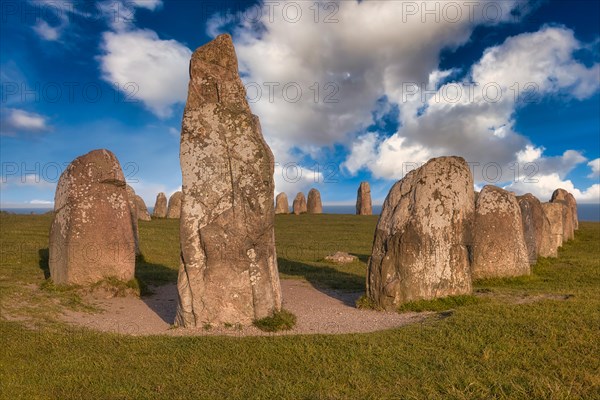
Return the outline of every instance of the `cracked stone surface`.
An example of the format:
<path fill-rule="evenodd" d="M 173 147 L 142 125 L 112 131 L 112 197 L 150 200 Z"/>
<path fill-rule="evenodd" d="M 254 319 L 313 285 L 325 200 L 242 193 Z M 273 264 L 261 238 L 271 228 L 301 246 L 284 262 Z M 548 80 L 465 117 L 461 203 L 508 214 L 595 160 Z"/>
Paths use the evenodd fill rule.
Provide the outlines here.
<path fill-rule="evenodd" d="M 289 202 L 287 196 L 285 192 L 280 192 L 276 197 L 276 201 L 275 214 L 289 214 Z"/>
<path fill-rule="evenodd" d="M 165 218 L 167 215 L 167 199 L 165 193 L 161 192 L 157 194 L 157 196 L 154 207 L 152 216 L 156 218 Z"/>
<path fill-rule="evenodd" d="M 365 181 L 360 183 L 357 194 L 356 209 L 356 215 L 372 215 L 372 206 L 371 193 L 370 186 L 368 182 Z"/>
<path fill-rule="evenodd" d="M 265 317 L 280 309 L 282 301 L 274 239 L 274 158 L 262 135 L 258 117 L 252 114 L 246 99 L 245 89 L 239 76 L 235 51 L 230 35 L 221 35 L 194 52 L 190 62 L 190 79 L 187 100 L 183 118 L 180 148 L 180 160 L 183 178 L 183 193 L 180 228 L 181 248 L 181 261 L 178 280 L 178 306 L 174 324 L 179 326 L 198 327 L 207 324 L 250 324 L 253 320 Z"/>
<path fill-rule="evenodd" d="M 383 205 L 381 216 L 377 225 L 372 252 L 367 273 L 367 294 L 377 305 L 391 311 L 403 303 L 420 299 L 430 299 L 452 295 L 468 294 L 472 292 L 469 258 L 470 234 L 474 211 L 473 177 L 465 160 L 459 157 L 439 157 L 431 160 L 423 166 L 409 173 L 392 187 Z"/>
<path fill-rule="evenodd" d="M 113 277 L 125 281 L 133 279 L 135 266 L 135 250 L 136 242 L 125 180 L 120 164 L 112 152 L 103 149 L 93 151 L 77 158 L 65 169 L 58 182 L 55 197 L 55 215 L 51 226 L 49 248 L 49 265 L 51 277 L 56 284 L 76 284 L 85 285 L 94 283 L 108 277 Z"/>
<path fill-rule="evenodd" d="M 473 279 L 520 276 L 530 274 L 530 268 L 528 254 L 523 231 L 523 226 L 520 207 L 514 194 L 503 189 L 488 184 L 481 191 L 478 197 L 475 209 L 475 223 L 473 233 L 473 259 L 471 267 Z"/>

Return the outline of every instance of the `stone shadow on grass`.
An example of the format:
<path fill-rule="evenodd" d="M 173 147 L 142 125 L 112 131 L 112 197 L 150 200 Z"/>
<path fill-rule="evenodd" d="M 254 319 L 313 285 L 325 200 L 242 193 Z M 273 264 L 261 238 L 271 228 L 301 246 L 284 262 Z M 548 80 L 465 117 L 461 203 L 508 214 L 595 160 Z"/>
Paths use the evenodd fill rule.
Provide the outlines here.
<path fill-rule="evenodd" d="M 38 264 L 40 269 L 43 271 L 45 280 L 50 278 L 49 263 L 49 249 L 47 248 L 43 248 L 38 250 L 39 259 Z"/>
<path fill-rule="evenodd" d="M 300 276 L 307 280 L 314 288 L 329 296 L 341 301 L 346 305 L 356 307 L 355 303 L 358 298 L 365 293 L 365 278 L 358 275 L 349 273 L 327 266 L 316 266 L 283 258 L 278 258 L 278 267 L 280 274 Z"/>
<path fill-rule="evenodd" d="M 177 281 L 178 271 L 161 264 L 157 264 L 146 261 L 143 255 L 138 255 L 136 259 L 135 276 L 140 284 L 141 294 L 141 300 L 164 321 L 169 324 L 173 323 L 175 317 L 177 305 Z"/>

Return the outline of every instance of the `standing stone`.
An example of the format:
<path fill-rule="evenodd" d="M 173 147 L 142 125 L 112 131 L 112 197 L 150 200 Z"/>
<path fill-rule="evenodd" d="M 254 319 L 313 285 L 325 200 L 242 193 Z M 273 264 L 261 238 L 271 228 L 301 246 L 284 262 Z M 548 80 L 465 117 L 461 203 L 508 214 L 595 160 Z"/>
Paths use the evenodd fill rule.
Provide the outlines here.
<path fill-rule="evenodd" d="M 307 211 L 307 204 L 306 199 L 303 193 L 299 192 L 296 196 L 293 202 L 293 212 L 296 216 L 297 215 L 308 212 Z"/>
<path fill-rule="evenodd" d="M 563 238 L 565 242 L 574 238 L 574 232 L 578 227 L 577 206 L 576 201 L 572 194 L 563 189 L 558 188 L 553 193 L 550 202 L 554 204 L 558 202 L 564 204 L 563 215 Z"/>
<path fill-rule="evenodd" d="M 112 152 L 105 150 L 95 150 L 77 158 L 65 169 L 58 182 L 55 197 L 55 215 L 50 229 L 49 258 L 50 276 L 56 284 L 76 284 L 85 285 L 94 283 L 111 276 L 123 281 L 128 281 L 134 278 L 135 261 L 135 242 L 125 180 L 120 164 Z"/>
<path fill-rule="evenodd" d="M 176 191 L 169 199 L 168 205 L 167 218 L 176 219 L 180 218 L 181 211 L 181 207 L 182 199 L 183 195 L 181 191 Z"/>
<path fill-rule="evenodd" d="M 275 214 L 289 214 L 289 204 L 288 199 L 286 193 L 282 192 L 277 195 L 276 200 Z"/>
<path fill-rule="evenodd" d="M 136 195 L 135 198 L 136 206 L 138 214 L 138 219 L 141 220 L 146 221 L 150 221 L 151 217 L 144 201 L 139 195 Z"/>
<path fill-rule="evenodd" d="M 453 295 L 469 294 L 472 290 L 469 263 L 469 253 L 470 233 L 474 212 L 473 178 L 469 167 L 462 157 L 440 157 L 431 160 L 421 167 L 410 172 L 392 187 L 384 203 L 375 234 L 373 248 L 367 272 L 367 295 L 380 307 L 390 310 L 396 309 L 402 303 L 422 299 L 430 299 Z"/>
<path fill-rule="evenodd" d="M 262 135 L 258 118 L 252 114 L 246 99 L 246 92 L 238 73 L 237 59 L 231 38 L 228 34 L 220 36 L 196 50 L 191 58 L 188 96 L 182 123 L 180 157 L 183 179 L 183 196 L 180 227 L 181 261 L 178 280 L 179 301 L 175 322 L 178 326 L 201 327 L 207 324 L 250 324 L 253 320 L 266 317 L 281 309 L 281 294 L 274 237 L 274 157 Z"/>
<path fill-rule="evenodd" d="M 523 226 L 520 207 L 514 194 L 495 186 L 487 185 L 481 191 L 476 202 L 475 223 L 473 234 L 473 261 L 471 267 L 473 279 L 519 276 L 530 274 L 529 260 L 523 230 Z"/>
<path fill-rule="evenodd" d="M 356 215 L 372 215 L 372 208 L 371 193 L 370 186 L 368 182 L 365 181 L 360 183 L 357 194 L 356 209 Z"/>
<path fill-rule="evenodd" d="M 535 264 L 539 256 L 544 257 L 556 257 L 557 253 L 552 244 L 550 222 L 547 217 L 539 200 L 529 193 L 522 196 L 518 196 L 517 199 L 521 212 L 522 222 L 525 241 L 527 248 L 529 260 L 530 264 Z"/>
<path fill-rule="evenodd" d="M 127 199 L 130 213 L 130 217 L 134 234 L 135 250 L 136 255 L 141 254 L 139 243 L 138 213 L 136 201 L 135 199 L 136 195 L 134 189 L 130 185 L 126 185 Z"/>
<path fill-rule="evenodd" d="M 162 192 L 160 192 L 157 196 L 153 212 L 152 217 L 157 218 L 165 218 L 167 214 L 167 200 L 166 195 Z"/>
<path fill-rule="evenodd" d="M 308 192 L 307 207 L 307 212 L 310 214 L 320 214 L 323 212 L 322 207 L 322 203 L 320 193 L 317 189 L 313 188 Z"/>
<path fill-rule="evenodd" d="M 563 235 L 564 235 L 563 226 L 563 203 L 542 203 L 542 206 L 547 217 L 550 223 L 552 247 L 557 254 L 558 248 L 562 246 L 564 240 Z"/>

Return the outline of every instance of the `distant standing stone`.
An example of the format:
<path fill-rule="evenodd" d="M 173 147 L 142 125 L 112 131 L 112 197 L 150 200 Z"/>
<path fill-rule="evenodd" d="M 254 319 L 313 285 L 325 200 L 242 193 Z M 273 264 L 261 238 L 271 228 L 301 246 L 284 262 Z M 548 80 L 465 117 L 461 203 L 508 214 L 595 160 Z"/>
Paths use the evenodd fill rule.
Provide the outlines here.
<path fill-rule="evenodd" d="M 49 256 L 50 275 L 55 284 L 76 284 L 85 285 L 97 282 L 105 278 L 112 277 L 125 281 L 133 280 L 135 265 L 135 240 L 125 180 L 119 162 L 113 153 L 107 150 L 95 150 L 75 159 L 62 173 L 56 188 L 55 201 L 55 214 L 50 231 Z"/>
<path fill-rule="evenodd" d="M 320 193 L 317 189 L 313 188 L 308 192 L 307 207 L 307 212 L 310 214 L 321 214 L 323 211 L 322 207 L 322 203 Z"/>
<path fill-rule="evenodd" d="M 531 264 L 535 264 L 537 260 L 538 256 L 545 257 L 556 257 L 557 253 L 552 243 L 552 237 L 550 223 L 543 209 L 541 202 L 534 196 L 528 193 L 522 196 L 518 196 L 517 199 L 521 212 L 522 222 L 525 241 L 527 247 L 529 262 Z"/>
<path fill-rule="evenodd" d="M 368 182 L 365 181 L 360 183 L 357 194 L 356 209 L 356 215 L 372 215 L 372 208 L 371 193 L 370 186 Z"/>
<path fill-rule="evenodd" d="M 181 210 L 182 198 L 183 196 L 181 191 L 177 191 L 173 193 L 169 199 L 168 205 L 167 218 L 176 219 L 180 218 Z"/>
<path fill-rule="evenodd" d="M 146 221 L 150 221 L 151 217 L 149 213 L 143 198 L 136 194 L 135 198 L 137 211 L 138 213 L 138 219 L 141 220 Z"/>
<path fill-rule="evenodd" d="M 552 248 L 557 255 L 558 248 L 562 246 L 564 240 L 563 221 L 563 210 L 564 204 L 557 202 L 555 203 L 542 203 L 542 206 L 547 217 L 550 223 Z"/>
<path fill-rule="evenodd" d="M 431 160 L 421 167 L 410 172 L 392 187 L 384 203 L 375 234 L 372 252 L 367 273 L 367 296 L 383 309 L 393 310 L 403 303 L 421 299 L 432 299 L 452 295 L 468 294 L 472 291 L 469 263 L 470 234 L 474 211 L 473 177 L 465 159 L 458 157 L 440 157 Z"/>
<path fill-rule="evenodd" d="M 293 212 L 296 216 L 297 215 L 308 212 L 307 211 L 307 204 L 306 199 L 303 193 L 299 192 L 296 196 L 293 202 Z"/>
<path fill-rule="evenodd" d="M 152 217 L 157 218 L 165 218 L 167 214 L 167 200 L 166 195 L 162 192 L 160 192 L 157 196 L 153 212 Z"/>
<path fill-rule="evenodd" d="M 523 226 L 520 207 L 514 194 L 495 186 L 487 185 L 481 190 L 476 204 L 475 223 L 473 234 L 473 260 L 471 268 L 473 279 L 519 276 L 530 274 L 530 268 L 528 254 L 523 231 Z"/>
<path fill-rule="evenodd" d="M 276 201 L 275 214 L 289 214 L 289 204 L 288 199 L 286 193 L 282 192 L 276 196 Z"/>
<path fill-rule="evenodd" d="M 180 148 L 180 160 L 183 178 L 183 196 L 180 227 L 181 261 L 178 280 L 179 299 L 175 322 L 178 326 L 201 327 L 207 324 L 251 324 L 253 320 L 264 318 L 281 309 L 281 295 L 274 236 L 274 157 L 262 135 L 258 117 L 252 114 L 247 101 L 245 89 L 238 73 L 238 62 L 230 35 L 221 35 L 194 51 L 190 63 L 190 77 L 188 95 L 183 117 Z"/>

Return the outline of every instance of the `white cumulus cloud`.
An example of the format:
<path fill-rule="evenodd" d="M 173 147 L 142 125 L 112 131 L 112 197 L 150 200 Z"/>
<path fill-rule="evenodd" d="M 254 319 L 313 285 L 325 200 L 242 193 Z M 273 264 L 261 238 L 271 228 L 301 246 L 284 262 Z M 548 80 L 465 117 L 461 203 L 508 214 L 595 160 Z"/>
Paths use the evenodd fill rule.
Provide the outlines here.
<path fill-rule="evenodd" d="M 13 136 L 19 133 L 37 133 L 51 130 L 47 117 L 36 113 L 14 108 L 7 108 L 2 110 L 0 122 L 0 134 L 8 136 Z"/>
<path fill-rule="evenodd" d="M 591 161 L 586 164 L 591 168 L 591 172 L 592 171 L 590 175 L 587 176 L 590 178 L 596 178 L 600 177 L 600 158 L 598 158 Z"/>

